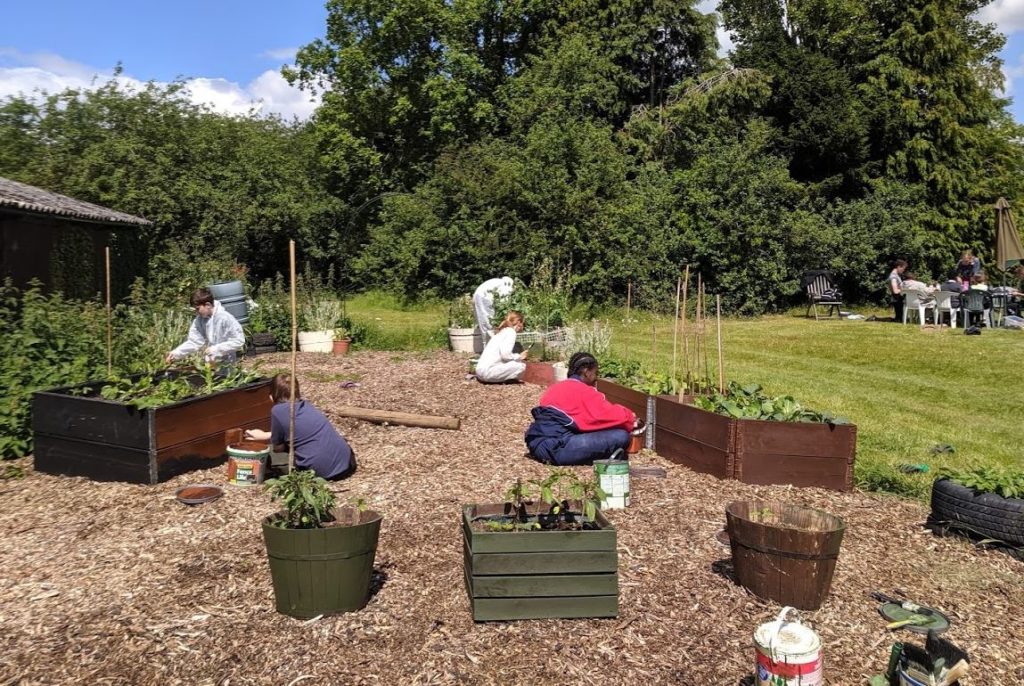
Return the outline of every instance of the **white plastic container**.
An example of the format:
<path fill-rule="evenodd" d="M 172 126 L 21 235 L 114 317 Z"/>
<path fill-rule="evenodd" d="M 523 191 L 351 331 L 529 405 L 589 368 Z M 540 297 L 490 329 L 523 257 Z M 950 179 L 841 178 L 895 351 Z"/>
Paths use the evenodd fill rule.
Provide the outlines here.
<path fill-rule="evenodd" d="M 450 346 L 454 352 L 473 353 L 478 354 L 482 352 L 484 347 L 481 334 L 478 327 L 472 328 L 448 328 Z"/>
<path fill-rule="evenodd" d="M 298 332 L 299 351 L 303 352 L 320 352 L 331 353 L 333 346 L 333 330 L 325 330 L 321 331 L 314 331 Z"/>
<path fill-rule="evenodd" d="M 797 621 L 787 622 L 784 617 L 794 608 L 784 607 L 775 620 L 761 625 L 753 632 L 756 651 L 756 686 L 823 686 L 823 654 L 821 640 L 813 630 Z"/>

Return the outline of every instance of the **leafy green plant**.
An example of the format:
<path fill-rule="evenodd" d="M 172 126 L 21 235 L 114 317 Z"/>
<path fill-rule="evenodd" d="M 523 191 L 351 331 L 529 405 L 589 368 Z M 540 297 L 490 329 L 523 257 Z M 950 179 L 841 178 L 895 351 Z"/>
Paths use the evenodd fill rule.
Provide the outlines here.
<path fill-rule="evenodd" d="M 326 481 L 311 470 L 291 470 L 288 474 L 265 482 L 264 489 L 275 502 L 280 502 L 283 510 L 270 518 L 271 525 L 279 528 L 296 529 L 322 528 L 324 524 L 334 520 L 333 510 L 336 502 L 335 494 L 330 490 Z"/>
<path fill-rule="evenodd" d="M 598 359 L 604 359 L 610 350 L 611 336 L 611 329 L 606 323 L 596 320 L 571 322 L 566 328 L 564 351 L 567 358 L 577 352 L 588 352 L 592 354 Z"/>
<path fill-rule="evenodd" d="M 991 466 L 977 465 L 965 468 L 946 467 L 939 470 L 938 478 L 947 478 L 980 493 L 994 493 L 1006 498 L 1024 498 L 1024 471 Z"/>
<path fill-rule="evenodd" d="M 344 304 L 339 300 L 314 298 L 303 307 L 303 317 L 305 330 L 314 331 L 322 331 L 333 330 L 345 315 Z"/>
<path fill-rule="evenodd" d="M 615 381 L 620 384 L 650 395 L 678 394 L 681 387 L 685 387 L 680 380 L 671 377 L 668 373 L 647 369 L 635 360 L 626 361 L 615 358 L 608 358 L 600 364 L 600 373 L 602 377 Z"/>
<path fill-rule="evenodd" d="M 742 386 L 736 382 L 731 382 L 724 393 L 714 392 L 709 396 L 695 398 L 694 404 L 704 410 L 736 418 L 774 421 L 843 424 L 850 423 L 844 418 L 834 416 L 828 413 L 821 413 L 805 408 L 790 396 L 769 397 L 762 392 L 761 386 L 757 384 Z"/>
<path fill-rule="evenodd" d="M 477 325 L 472 299 L 470 295 L 462 295 L 449 302 L 448 309 L 448 326 L 451 328 L 471 328 Z"/>
<path fill-rule="evenodd" d="M 165 372 L 132 376 L 116 376 L 108 380 L 99 392 L 102 398 L 126 404 L 140 409 L 155 408 L 188 398 L 206 395 L 248 384 L 261 377 L 258 372 L 233 367 L 225 374 L 218 374 L 215 368 L 208 364 L 200 364 L 190 370 Z"/>

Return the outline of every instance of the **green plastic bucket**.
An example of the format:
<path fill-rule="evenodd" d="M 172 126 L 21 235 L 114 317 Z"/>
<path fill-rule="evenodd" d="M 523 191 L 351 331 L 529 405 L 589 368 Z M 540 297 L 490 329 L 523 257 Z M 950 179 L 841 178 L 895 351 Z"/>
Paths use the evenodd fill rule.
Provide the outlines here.
<path fill-rule="evenodd" d="M 629 462 L 625 460 L 594 460 L 595 473 L 601 488 L 606 493 L 606 499 L 601 501 L 600 509 L 621 509 L 627 507 L 630 503 L 630 483 Z"/>

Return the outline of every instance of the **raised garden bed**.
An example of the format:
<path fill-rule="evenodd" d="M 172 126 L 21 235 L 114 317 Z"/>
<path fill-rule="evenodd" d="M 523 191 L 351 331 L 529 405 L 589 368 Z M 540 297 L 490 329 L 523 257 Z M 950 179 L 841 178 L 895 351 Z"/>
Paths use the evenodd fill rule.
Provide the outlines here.
<path fill-rule="evenodd" d="M 667 395 L 655 398 L 656 416 L 655 450 L 665 458 L 700 472 L 753 484 L 786 484 L 846 491 L 853 488 L 853 470 L 856 448 L 856 426 L 851 424 L 834 424 L 810 422 L 788 422 L 733 418 L 679 402 Z"/>
<path fill-rule="evenodd" d="M 271 401 L 269 395 L 270 379 L 261 379 L 245 385 L 152 408 L 141 409 L 125 403 L 99 397 L 98 391 L 105 383 L 100 381 L 36 392 L 32 399 L 35 469 L 47 473 L 89 477 L 96 480 L 155 484 L 183 472 L 211 465 L 211 461 L 222 459 L 225 451 L 224 431 L 235 427 L 269 429 Z"/>
<path fill-rule="evenodd" d="M 618 590 L 616 530 L 599 511 L 594 518 L 600 529 L 569 531 L 548 530 L 495 532 L 478 529 L 473 520 L 501 515 L 506 511 L 503 504 L 464 505 L 462 521 L 463 526 L 465 582 L 475 621 L 553 618 L 616 617 L 618 608 Z"/>

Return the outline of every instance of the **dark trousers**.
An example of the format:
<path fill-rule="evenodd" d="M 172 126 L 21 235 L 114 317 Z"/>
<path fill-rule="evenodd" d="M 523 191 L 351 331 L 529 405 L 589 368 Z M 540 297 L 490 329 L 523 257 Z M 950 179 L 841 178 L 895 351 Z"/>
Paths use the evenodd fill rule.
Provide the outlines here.
<path fill-rule="evenodd" d="M 554 464 L 561 466 L 591 464 L 594 460 L 607 459 L 617 450 L 621 448 L 624 452 L 630 441 L 630 433 L 622 429 L 609 429 L 597 431 L 583 432 L 572 435 L 564 445 L 554 453 Z"/>
<path fill-rule="evenodd" d="M 895 320 L 898 324 L 903 322 L 905 303 L 905 294 L 893 295 L 892 297 L 892 304 L 894 308 Z"/>

